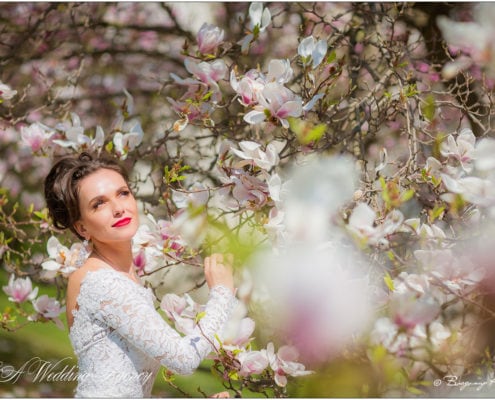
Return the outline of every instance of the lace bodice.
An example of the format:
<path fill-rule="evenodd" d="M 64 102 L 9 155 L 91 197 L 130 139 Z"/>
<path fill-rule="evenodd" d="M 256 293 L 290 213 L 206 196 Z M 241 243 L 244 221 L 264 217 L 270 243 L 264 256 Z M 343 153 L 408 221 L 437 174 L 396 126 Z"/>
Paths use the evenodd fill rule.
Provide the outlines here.
<path fill-rule="evenodd" d="M 119 272 L 112 269 L 103 268 L 95 271 L 88 271 L 81 283 L 80 290 L 77 300 L 78 309 L 73 311 L 74 321 L 69 334 L 79 365 L 78 384 L 75 397 L 150 397 L 154 380 L 161 364 L 177 374 L 191 374 L 212 349 L 210 341 L 214 342 L 215 333 L 220 332 L 226 322 L 235 303 L 235 299 L 230 290 L 222 286 L 212 287 L 205 311 L 206 315 L 199 321 L 196 334 L 181 336 L 163 320 L 161 316 L 154 308 L 152 292 Z"/>

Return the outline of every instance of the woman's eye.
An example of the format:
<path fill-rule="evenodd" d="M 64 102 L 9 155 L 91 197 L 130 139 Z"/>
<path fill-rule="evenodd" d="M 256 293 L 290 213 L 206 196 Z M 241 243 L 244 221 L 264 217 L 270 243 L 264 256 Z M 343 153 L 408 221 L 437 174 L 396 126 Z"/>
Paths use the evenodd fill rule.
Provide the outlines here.
<path fill-rule="evenodd" d="M 128 196 L 130 193 L 130 191 L 128 190 L 124 190 L 119 193 L 124 196 Z"/>
<path fill-rule="evenodd" d="M 99 206 L 101 206 L 104 202 L 101 200 L 96 201 L 93 205 L 93 209 L 95 209 L 95 210 L 99 208 Z"/>

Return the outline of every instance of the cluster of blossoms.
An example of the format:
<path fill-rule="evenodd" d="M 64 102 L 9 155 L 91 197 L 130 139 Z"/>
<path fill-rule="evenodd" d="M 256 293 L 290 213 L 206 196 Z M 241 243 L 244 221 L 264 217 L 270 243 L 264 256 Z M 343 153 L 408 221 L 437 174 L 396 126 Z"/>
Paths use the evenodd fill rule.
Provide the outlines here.
<path fill-rule="evenodd" d="M 91 151 L 100 152 L 104 146 L 115 154 L 120 160 L 125 160 L 129 152 L 132 151 L 141 144 L 143 137 L 143 132 L 140 124 L 138 120 L 134 119 L 127 121 L 122 118 L 118 119 L 113 130 L 111 141 L 105 146 L 105 133 L 101 127 L 97 126 L 93 137 L 85 133 L 85 129 L 82 124 L 79 116 L 75 113 L 71 113 L 71 121 L 67 121 L 57 124 L 53 129 L 39 122 L 35 122 L 27 126 L 21 126 L 21 137 L 23 144 L 36 154 L 41 153 L 57 154 L 57 152 L 63 152 L 65 148 L 70 148 L 77 152 L 86 151 Z"/>
<path fill-rule="evenodd" d="M 268 343 L 265 349 L 253 350 L 251 346 L 252 338 L 256 323 L 249 317 L 244 317 L 231 320 L 225 331 L 218 339 L 216 354 L 213 359 L 220 363 L 221 357 L 227 354 L 231 356 L 230 369 L 222 372 L 231 377 L 236 373 L 239 377 L 248 377 L 252 379 L 262 375 L 271 375 L 278 386 L 283 387 L 287 385 L 287 376 L 297 377 L 312 373 L 305 369 L 304 365 L 298 362 L 298 353 L 296 348 L 289 346 L 283 346 L 275 353 L 274 343 Z M 188 294 L 181 297 L 174 294 L 166 294 L 162 299 L 160 306 L 179 332 L 186 334 L 192 333 L 200 321 L 204 308 L 192 300 Z"/>
<path fill-rule="evenodd" d="M 65 311 L 65 307 L 60 305 L 59 301 L 46 295 L 42 295 L 38 297 L 38 288 L 33 288 L 31 280 L 29 277 L 23 278 L 16 278 L 15 275 L 11 275 L 7 286 L 3 286 L 3 291 L 7 294 L 9 301 L 16 303 L 19 307 L 29 301 L 34 309 L 35 313 L 29 314 L 27 319 L 30 321 L 37 321 L 41 320 L 45 321 L 49 320 L 55 322 L 60 329 L 64 329 L 64 325 L 59 317 Z"/>

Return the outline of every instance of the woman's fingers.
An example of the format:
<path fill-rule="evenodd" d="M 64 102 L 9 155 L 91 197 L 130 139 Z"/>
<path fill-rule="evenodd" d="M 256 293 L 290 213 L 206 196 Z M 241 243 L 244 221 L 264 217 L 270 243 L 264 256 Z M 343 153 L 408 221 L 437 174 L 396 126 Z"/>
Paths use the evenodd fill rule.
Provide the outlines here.
<path fill-rule="evenodd" d="M 215 253 L 205 258 L 204 263 L 205 271 L 205 275 L 207 283 L 210 288 L 219 285 L 227 286 L 233 290 L 233 270 L 232 266 L 233 256 L 231 255 L 224 255 L 219 253 Z"/>

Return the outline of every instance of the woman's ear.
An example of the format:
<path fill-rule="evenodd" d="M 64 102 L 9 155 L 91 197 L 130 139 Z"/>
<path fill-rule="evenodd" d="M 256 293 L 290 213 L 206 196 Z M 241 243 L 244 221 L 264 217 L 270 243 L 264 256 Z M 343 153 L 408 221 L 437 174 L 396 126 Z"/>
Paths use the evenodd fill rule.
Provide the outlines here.
<path fill-rule="evenodd" d="M 87 231 L 83 224 L 81 220 L 79 220 L 74 223 L 74 228 L 80 236 L 84 237 L 86 240 L 90 240 L 89 239 L 87 236 Z"/>

